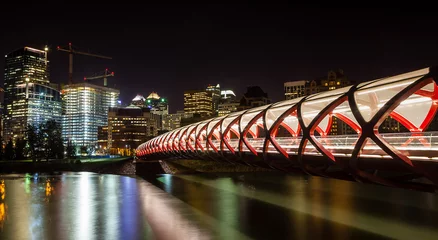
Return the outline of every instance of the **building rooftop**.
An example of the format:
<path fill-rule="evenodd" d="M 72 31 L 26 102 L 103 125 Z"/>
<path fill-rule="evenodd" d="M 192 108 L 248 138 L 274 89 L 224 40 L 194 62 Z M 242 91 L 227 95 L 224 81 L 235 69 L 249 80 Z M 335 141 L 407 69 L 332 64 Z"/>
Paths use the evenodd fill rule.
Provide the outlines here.
<path fill-rule="evenodd" d="M 138 94 L 137 94 L 135 98 L 132 99 L 132 101 L 145 101 L 146 100 L 142 95 Z"/>
<path fill-rule="evenodd" d="M 152 92 L 147 98 L 148 99 L 160 99 L 160 97 L 156 92 Z"/>

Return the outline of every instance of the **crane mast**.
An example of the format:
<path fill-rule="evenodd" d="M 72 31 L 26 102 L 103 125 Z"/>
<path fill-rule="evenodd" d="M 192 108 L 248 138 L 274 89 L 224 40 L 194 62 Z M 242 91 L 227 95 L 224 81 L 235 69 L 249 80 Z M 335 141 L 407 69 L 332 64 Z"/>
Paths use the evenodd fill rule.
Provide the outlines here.
<path fill-rule="evenodd" d="M 71 43 L 69 43 L 68 48 L 62 48 L 58 46 L 56 50 L 61 51 L 69 53 L 69 80 L 68 84 L 71 85 L 73 81 L 73 54 L 77 54 L 82 55 L 94 57 L 105 59 L 112 59 L 112 57 L 105 56 L 91 53 L 84 52 L 82 51 L 74 50 Z"/>

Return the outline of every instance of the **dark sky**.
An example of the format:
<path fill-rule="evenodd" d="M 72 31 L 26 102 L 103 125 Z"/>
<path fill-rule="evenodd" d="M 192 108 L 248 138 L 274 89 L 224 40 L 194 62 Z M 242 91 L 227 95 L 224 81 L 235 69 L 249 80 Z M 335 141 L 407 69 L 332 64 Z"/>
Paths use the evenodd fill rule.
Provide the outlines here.
<path fill-rule="evenodd" d="M 273 101 L 283 100 L 283 83 L 287 81 L 312 79 L 323 76 L 331 69 L 343 69 L 350 80 L 360 82 L 430 66 L 438 64 L 438 19 L 432 9 L 425 6 L 394 9 L 348 8 L 319 8 L 310 6 L 253 4 L 247 5 L 131 5 L 113 5 L 109 4 L 87 5 L 70 4 L 65 6 L 39 3 L 1 6 L 0 11 L 1 28 L 0 51 L 5 54 L 24 46 L 43 48 L 46 43 L 50 48 L 49 59 L 51 63 L 51 82 L 68 83 L 68 54 L 56 50 L 56 46 L 66 46 L 70 42 L 79 49 L 114 57 L 110 60 L 74 55 L 74 82 L 82 81 L 83 77 L 108 68 L 115 72 L 115 77 L 109 79 L 109 85 L 120 89 L 122 102 L 126 103 L 138 93 L 147 96 L 152 90 L 169 99 L 171 112 L 183 109 L 183 90 L 204 88 L 209 84 L 220 83 L 223 88 L 231 88 L 239 95 L 243 94 L 248 86 L 257 85 L 266 91 Z M 3 67 L 0 73 L 3 77 Z"/>

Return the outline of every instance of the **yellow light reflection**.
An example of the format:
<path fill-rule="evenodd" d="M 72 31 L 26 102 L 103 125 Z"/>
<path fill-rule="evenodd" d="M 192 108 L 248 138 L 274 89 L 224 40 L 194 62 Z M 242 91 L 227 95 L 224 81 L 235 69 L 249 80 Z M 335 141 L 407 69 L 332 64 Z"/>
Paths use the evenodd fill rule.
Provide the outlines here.
<path fill-rule="evenodd" d="M 48 179 L 46 180 L 45 193 L 46 197 L 51 196 L 54 190 L 54 188 L 50 181 L 50 179 Z"/>
<path fill-rule="evenodd" d="M 6 190 L 5 188 L 5 184 L 4 180 L 1 180 L 0 185 L 0 194 L 1 198 L 0 203 L 0 229 L 3 229 L 4 221 L 5 223 L 7 212 L 6 214 L 7 206 L 4 201 L 5 199 Z"/>
<path fill-rule="evenodd" d="M 5 185 L 4 180 L 1 180 L 0 183 L 0 194 L 1 200 L 4 200 L 5 198 Z"/>

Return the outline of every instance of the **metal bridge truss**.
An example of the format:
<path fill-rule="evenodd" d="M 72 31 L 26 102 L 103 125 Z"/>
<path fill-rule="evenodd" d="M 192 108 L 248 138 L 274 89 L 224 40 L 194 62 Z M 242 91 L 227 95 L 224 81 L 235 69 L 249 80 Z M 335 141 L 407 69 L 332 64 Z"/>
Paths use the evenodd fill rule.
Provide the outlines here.
<path fill-rule="evenodd" d="M 313 175 L 356 180 L 362 182 L 371 182 L 389 186 L 415 188 L 422 186 L 435 189 L 438 184 L 438 133 L 429 129 L 437 111 L 438 103 L 438 87 L 433 72 L 434 68 L 427 68 L 403 74 L 379 79 L 343 88 L 311 95 L 303 98 L 283 101 L 211 119 L 180 128 L 164 134 L 142 144 L 136 149 L 136 156 L 141 159 L 164 159 L 168 158 L 199 159 L 206 159 L 273 168 L 289 172 L 300 171 Z M 379 133 L 379 127 L 390 116 L 397 125 L 403 125 L 409 131 L 400 133 Z M 333 135 L 329 132 L 335 127 L 349 130 L 349 135 Z"/>

